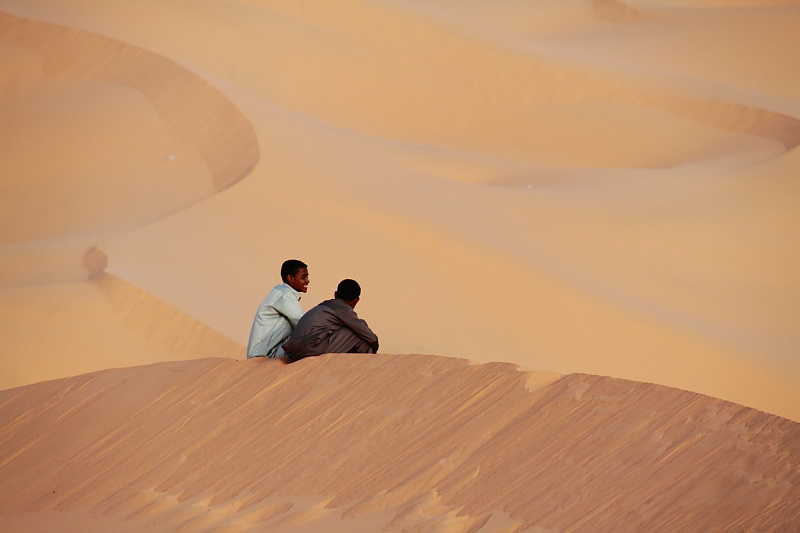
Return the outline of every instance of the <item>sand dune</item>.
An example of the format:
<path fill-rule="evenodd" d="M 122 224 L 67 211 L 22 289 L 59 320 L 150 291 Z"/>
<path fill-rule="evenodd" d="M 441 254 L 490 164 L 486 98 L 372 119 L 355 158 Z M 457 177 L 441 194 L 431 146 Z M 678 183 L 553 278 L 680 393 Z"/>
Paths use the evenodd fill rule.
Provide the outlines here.
<path fill-rule="evenodd" d="M 477 2 L 379 2 L 348 0 L 303 5 L 281 2 L 114 2 L 97 9 L 93 0 L 66 3 L 2 0 L 0 9 L 7 10 L 4 55 L 19 79 L 42 90 L 5 90 L 6 110 L 26 101 L 25 112 L 8 112 L 30 136 L 6 135 L 11 141 L 53 151 L 55 159 L 18 157 L 25 151 L 4 151 L 9 186 L 3 280 L 10 289 L 0 302 L 14 319 L 5 330 L 10 359 L 41 360 L 43 368 L 66 367 L 42 353 L 80 353 L 95 334 L 74 332 L 72 322 L 53 317 L 41 304 L 63 292 L 38 286 L 43 280 L 76 279 L 105 270 L 241 345 L 260 297 L 276 282 L 275 268 L 287 257 L 301 257 L 312 265 L 312 285 L 305 306 L 328 297 L 339 278 L 356 277 L 367 290 L 361 308 L 389 353 L 429 352 L 481 361 L 503 360 L 566 374 L 577 371 L 655 382 L 724 398 L 796 419 L 800 416 L 800 367 L 797 362 L 800 259 L 793 244 L 800 228 L 797 210 L 798 131 L 796 33 L 788 31 L 800 15 L 791 5 L 760 8 L 709 2 L 700 10 L 673 1 L 496 3 L 489 12 Z M 50 100 L 73 129 L 52 132 L 38 108 Z M 100 102 L 127 126 L 141 122 L 142 135 L 107 128 Z M 60 62 L 73 46 L 84 50 L 45 77 L 36 62 Z M 160 348 L 128 354 L 128 363 L 159 361 Z M 74 208 L 52 212 L 65 189 L 74 192 Z M 40 337 L 43 322 L 60 338 L 54 351 Z M 169 105 L 183 88 L 195 108 Z M 135 339 L 141 332 L 113 321 Z M 185 163 L 183 179 L 169 170 Z M 188 157 L 167 158 L 180 146 Z M 124 149 L 147 141 L 137 154 Z M 229 145 L 213 140 L 224 132 Z M 63 48 L 47 45 L 66 38 Z"/>
<path fill-rule="evenodd" d="M 106 531 L 152 530 L 157 531 L 440 531 L 444 532 L 555 531 L 785 531 L 800 520 L 797 489 L 800 425 L 728 402 L 665 387 L 579 374 L 564 377 L 519 371 L 514 365 L 498 363 L 472 365 L 463 360 L 426 356 L 325 356 L 286 366 L 270 361 L 201 360 L 99 372 L 0 392 L 0 471 L 4 480 L 0 502 L 3 522 L 25 532 L 41 513 L 60 512 L 65 524 L 102 524 Z"/>
<path fill-rule="evenodd" d="M 684 0 L 328 0 L 322 1 L 0 0 L 0 389 L 1 521 L 15 530 L 140 531 L 143 525 L 164 531 L 567 531 L 781 531 L 798 521 L 796 422 L 800 417 L 800 211 L 800 86 L 800 6 L 781 0 Z M 289 366 L 241 360 L 253 313 L 289 256 L 309 262 L 312 282 L 303 308 L 330 297 L 338 280 L 353 276 L 365 289 L 358 311 L 378 333 L 385 356 L 320 359 Z"/>
<path fill-rule="evenodd" d="M 5 289 L 0 310 L 0 328 L 4 341 L 4 355 L 0 361 L 0 388 L 8 388 L 28 383 L 85 373 L 100 368 L 112 368 L 171 360 L 194 359 L 200 357 L 236 357 L 244 350 L 243 346 L 165 302 L 110 274 L 103 274 L 86 283 L 68 283 L 51 286 Z"/>
<path fill-rule="evenodd" d="M 85 256 L 100 240 L 147 224 L 181 209 L 235 183 L 251 170 L 259 155 L 251 125 L 232 104 L 203 80 L 162 57 L 126 44 L 88 33 L 2 14 L 0 21 L 0 44 L 3 54 L 0 142 L 4 146 L 0 169 L 5 184 L 0 223 L 3 252 L 0 281 L 5 286 L 79 280 L 97 272 L 87 268 Z"/>
<path fill-rule="evenodd" d="M 165 58 L 118 41 L 63 27 L 0 14 L 0 113 L 4 119 L 0 122 L 0 178 L 4 184 L 0 217 L 0 272 L 3 355 L 0 365 L 0 386 L 8 387 L 105 368 L 156 361 L 237 354 L 242 346 L 144 291 L 103 272 L 108 258 L 95 246 L 104 239 L 153 222 L 232 185 L 247 174 L 259 157 L 251 124 L 225 97 L 204 81 Z"/>

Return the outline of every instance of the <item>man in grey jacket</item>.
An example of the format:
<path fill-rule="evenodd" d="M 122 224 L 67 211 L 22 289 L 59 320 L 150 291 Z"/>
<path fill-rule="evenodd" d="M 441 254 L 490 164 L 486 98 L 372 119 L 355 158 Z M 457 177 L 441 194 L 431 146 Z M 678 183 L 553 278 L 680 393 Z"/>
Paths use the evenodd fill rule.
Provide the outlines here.
<path fill-rule="evenodd" d="M 378 349 L 378 338 L 363 319 L 359 319 L 354 309 L 360 299 L 361 289 L 356 280 L 346 279 L 339 283 L 333 299 L 324 301 L 309 311 L 300 319 L 283 349 L 291 363 L 305 357 L 316 356 L 327 353 L 376 353 Z"/>

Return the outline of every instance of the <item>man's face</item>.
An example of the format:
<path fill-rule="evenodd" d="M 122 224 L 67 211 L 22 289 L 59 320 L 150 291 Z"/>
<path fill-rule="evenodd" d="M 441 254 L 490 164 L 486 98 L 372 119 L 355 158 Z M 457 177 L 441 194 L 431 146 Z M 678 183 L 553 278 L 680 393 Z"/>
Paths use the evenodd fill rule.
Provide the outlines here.
<path fill-rule="evenodd" d="M 307 288 L 310 282 L 308 270 L 307 268 L 302 268 L 294 275 L 287 275 L 287 281 L 288 285 L 297 291 L 305 293 L 307 292 Z"/>

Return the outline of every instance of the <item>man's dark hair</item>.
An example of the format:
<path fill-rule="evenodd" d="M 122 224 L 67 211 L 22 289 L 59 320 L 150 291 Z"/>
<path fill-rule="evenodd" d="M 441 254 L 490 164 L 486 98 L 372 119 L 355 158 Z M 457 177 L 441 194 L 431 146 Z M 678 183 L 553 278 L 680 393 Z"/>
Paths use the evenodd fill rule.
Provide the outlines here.
<path fill-rule="evenodd" d="M 294 276 L 297 275 L 298 271 L 304 268 L 307 268 L 307 265 L 301 261 L 295 259 L 286 260 L 282 265 L 281 270 L 281 278 L 284 282 L 288 282 L 288 276 L 290 275 Z"/>
<path fill-rule="evenodd" d="M 361 287 L 355 280 L 349 279 L 345 279 L 340 282 L 337 287 L 337 297 L 347 302 L 351 302 L 359 298 L 361 293 Z"/>

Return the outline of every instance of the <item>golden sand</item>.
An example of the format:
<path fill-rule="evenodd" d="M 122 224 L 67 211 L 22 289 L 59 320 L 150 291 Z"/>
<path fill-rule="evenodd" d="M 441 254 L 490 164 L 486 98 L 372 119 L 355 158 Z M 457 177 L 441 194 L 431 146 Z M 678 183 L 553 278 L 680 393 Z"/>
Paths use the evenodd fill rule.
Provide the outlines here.
<path fill-rule="evenodd" d="M 777 467 L 765 474 L 745 453 L 770 451 L 776 464 L 797 464 L 797 452 L 785 439 L 800 418 L 800 210 L 800 85 L 800 7 L 790 0 L 555 0 L 482 2 L 477 0 L 176 1 L 0 0 L 0 388 L 4 399 L 1 461 L 9 476 L 2 519 L 17 531 L 41 531 L 54 522 L 75 530 L 137 531 L 142 519 L 164 531 L 292 530 L 543 531 L 639 531 L 647 518 L 662 531 L 707 531 L 724 522 L 735 530 L 776 530 L 798 516 L 791 476 Z M 206 481 L 165 478 L 133 482 L 157 466 L 145 459 L 102 488 L 93 481 L 105 471 L 87 468 L 64 497 L 47 476 L 21 491 L 31 464 L 102 464 L 103 439 L 117 439 L 119 456 L 134 453 L 120 443 L 138 438 L 137 426 L 115 431 L 132 405 L 159 414 L 173 433 L 192 419 L 168 410 L 177 371 L 213 375 L 229 411 L 271 382 L 351 410 L 312 424 L 316 403 L 282 430 L 259 428 L 273 456 L 342 424 L 371 447 L 363 452 L 373 477 L 359 477 L 344 439 L 305 476 L 297 470 L 298 454 L 283 473 L 293 489 L 282 492 L 262 479 L 279 466 L 265 459 L 224 487 L 224 465 Z M 411 373 L 455 364 L 438 356 L 465 358 L 480 372 L 500 366 L 514 385 L 519 410 L 542 404 L 542 390 L 579 399 L 585 386 L 636 401 L 635 413 L 616 401 L 558 411 L 559 424 L 537 417 L 531 430 L 506 419 L 507 442 L 480 416 L 466 440 L 485 437 L 503 451 L 532 440 L 542 444 L 497 468 L 520 479 L 492 478 L 493 459 L 434 431 L 431 455 L 390 452 L 398 467 L 384 475 L 374 468 L 383 439 L 360 421 L 336 368 L 378 393 L 392 384 L 373 379 L 371 365 L 419 365 Z M 308 262 L 312 283 L 301 303 L 306 310 L 331 296 L 339 279 L 356 278 L 365 290 L 357 311 L 380 336 L 382 356 L 362 369 L 333 357 L 313 361 L 313 387 L 298 370 L 229 360 L 242 359 L 253 314 L 288 257 Z M 382 413 L 430 433 L 485 396 L 494 386 L 459 374 L 465 398 L 424 423 L 411 415 L 443 401 L 435 386 L 419 389 L 413 408 L 387 398 Z M 153 381 L 136 404 L 103 403 L 104 392 L 68 403 L 70 387 L 97 379 L 122 383 L 144 374 Z M 72 452 L 38 448 L 33 434 L 51 420 L 32 399 L 37 389 L 64 416 L 47 439 L 76 439 Z M 163 449 L 169 472 L 177 472 L 189 441 L 178 440 Z M 632 437 L 641 447 L 642 473 L 624 453 Z M 93 421 L 68 420 L 89 404 L 103 407 Z M 227 424 L 214 410 L 201 413 L 209 429 Z M 693 510 L 670 504 L 689 486 Z M 647 493 L 642 471 L 667 492 Z M 741 466 L 725 475 L 713 470 L 734 461 Z M 185 461 L 213 458 L 221 445 Z M 238 392 L 229 375 L 251 383 Z M 607 473 L 591 470 L 602 457 Z M 555 490 L 564 475 L 574 484 Z M 556 440 L 548 448 L 536 434 Z"/>

